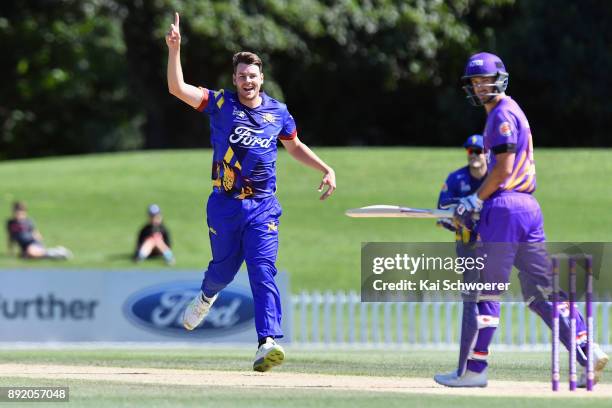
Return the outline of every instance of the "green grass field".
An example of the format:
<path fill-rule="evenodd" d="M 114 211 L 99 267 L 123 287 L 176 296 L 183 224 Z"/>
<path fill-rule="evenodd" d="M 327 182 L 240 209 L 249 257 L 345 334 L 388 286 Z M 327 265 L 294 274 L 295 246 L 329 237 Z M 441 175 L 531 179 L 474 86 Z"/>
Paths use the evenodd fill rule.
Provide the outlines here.
<path fill-rule="evenodd" d="M 297 389 L 278 388 L 272 389 L 217 387 L 200 387 L 176 385 L 142 384 L 131 384 L 114 381 L 61 380 L 26 379 L 7 376 L 0 379 L 0 386 L 36 386 L 49 385 L 70 387 L 71 405 L 103 407 L 134 406 L 161 407 L 171 406 L 254 407 L 286 406 L 299 407 L 378 407 L 382 404 L 391 407 L 471 407 L 494 403 L 496 407 L 549 407 L 567 404 L 577 407 L 608 407 L 610 400 L 555 397 L 551 396 L 523 397 L 518 392 L 516 397 L 481 397 L 410 394 L 365 391 L 309 390 L 307 384 Z M 173 369 L 249 371 L 253 350 L 203 349 L 155 350 L 78 350 L 0 351 L 0 362 L 77 365 L 118 367 L 141 368 L 151 367 Z M 430 378 L 435 372 L 451 370 L 455 360 L 455 352 L 395 351 L 391 350 L 337 351 L 289 349 L 289 359 L 276 372 L 413 378 Z M 530 381 L 545 382 L 549 377 L 549 353 L 512 353 L 500 352 L 492 355 L 489 378 L 499 380 Z M 603 385 L 610 382 L 604 378 Z"/>
<path fill-rule="evenodd" d="M 0 162 L 0 213 L 8 218 L 12 200 L 25 200 L 48 245 L 64 245 L 72 249 L 76 258 L 70 262 L 28 261 L 12 258 L 0 251 L 0 268 L 53 267 L 88 269 L 113 269 L 136 268 L 130 259 L 136 232 L 145 219 L 145 207 L 152 202 L 160 203 L 174 239 L 178 269 L 202 269 L 210 258 L 204 208 L 210 189 L 210 150 L 146 152 Z M 358 290 L 360 281 L 360 245 L 367 241 L 452 241 L 451 234 L 434 226 L 432 220 L 355 220 L 342 215 L 347 208 L 383 203 L 432 208 L 447 173 L 465 164 L 464 152 L 460 149 L 375 148 L 316 149 L 317 153 L 337 169 L 338 191 L 328 202 L 318 201 L 319 175 L 302 167 L 281 150 L 278 165 L 278 195 L 285 211 L 281 219 L 281 244 L 278 267 L 290 273 L 292 290 Z M 386 392 L 309 389 L 308 383 L 296 388 L 245 388 L 120 382 L 78 379 L 30 379 L 0 374 L 0 386 L 70 386 L 72 406 L 105 407 L 135 406 L 160 407 L 195 406 L 227 407 L 381 407 L 470 407 L 495 404 L 496 408 L 523 406 L 550 407 L 569 404 L 574 407 L 609 407 L 609 399 L 589 399 L 546 396 L 479 397 L 454 395 L 403 394 Z M 608 180 L 603 175 L 612 172 L 612 150 L 538 149 L 536 157 L 539 187 L 536 195 L 544 211 L 549 241 L 611 241 L 612 235 L 608 210 L 612 195 Z M 114 349 L 110 350 L 0 350 L 0 364 L 17 363 L 118 367 L 249 372 L 254 349 L 233 350 L 204 348 L 179 350 Z M 413 378 L 430 378 L 434 373 L 453 369 L 456 352 L 424 350 L 308 350 L 294 347 L 288 349 L 288 359 L 278 372 Z M 497 352 L 491 355 L 490 379 L 546 382 L 550 374 L 550 354 Z M 165 270 L 163 264 L 153 260 L 137 267 Z M 19 406 L 57 406 L 58 404 L 19 404 Z"/>
<path fill-rule="evenodd" d="M 204 387 L 173 385 L 169 386 L 128 384 L 116 384 L 98 381 L 69 380 L 65 381 L 14 379 L 0 379 L 0 386 L 28 386 L 32 387 L 53 386 L 70 388 L 70 401 L 68 406 L 89 407 L 145 407 L 149 408 L 166 407 L 212 407 L 216 408 L 233 407 L 265 408 L 276 407 L 315 408 L 323 407 L 346 408 L 378 408 L 382 406 L 390 408 L 403 408 L 407 407 L 424 408 L 448 407 L 459 408 L 471 408 L 489 405 L 493 405 L 497 408 L 515 408 L 519 406 L 534 408 L 553 408 L 562 404 L 577 408 L 609 408 L 609 401 L 602 399 L 552 398 L 505 397 L 442 396 L 432 395 L 400 395 L 389 393 L 358 391 L 313 391 L 305 389 L 276 389 L 272 391 L 268 389 L 236 389 L 228 387 L 202 388 Z M 23 407 L 48 407 L 65 406 L 58 402 L 46 403 L 13 403 L 12 405 Z"/>
<path fill-rule="evenodd" d="M 208 263 L 210 255 L 205 218 L 205 203 L 210 190 L 210 166 L 211 154 L 209 150 L 109 154 L 62 158 L 10 161 L 0 163 L 1 196 L 0 213 L 9 218 L 11 201 L 18 199 L 28 202 L 30 212 L 49 245 L 65 245 L 73 250 L 76 259 L 66 263 L 44 261 L 30 262 L 8 257 L 3 251 L 0 257 L 0 268 L 19 267 L 134 268 L 129 258 L 133 249 L 136 231 L 145 220 L 146 205 L 155 202 L 161 205 L 174 239 L 178 268 L 201 269 Z M 359 220 L 346 218 L 343 213 L 346 208 L 383 203 L 427 207 L 434 206 L 441 186 L 447 174 L 465 163 L 463 149 L 399 148 L 332 148 L 315 150 L 337 170 L 338 191 L 329 201 L 319 202 L 317 190 L 321 176 L 294 161 L 281 149 L 278 162 L 278 196 L 285 210 L 281 220 L 281 243 L 278 268 L 290 272 L 293 292 L 303 289 L 359 289 L 360 243 L 368 241 L 452 241 L 451 233 L 433 226 L 432 220 Z M 612 173 L 612 149 L 537 149 L 536 156 L 538 179 L 537 197 L 544 211 L 549 241 L 610 241 L 612 237 L 609 209 L 612 197 L 609 181 L 604 175 Z M 160 262 L 151 261 L 138 268 L 164 268 Z"/>
<path fill-rule="evenodd" d="M 208 348 L 204 346 L 200 349 L 118 349 L 84 350 L 75 349 L 63 350 L 0 350 L 0 363 L 29 363 L 128 367 L 211 370 L 250 371 L 255 348 L 230 349 Z M 288 359 L 280 370 L 290 372 L 369 376 L 431 377 L 436 372 L 452 370 L 458 356 L 455 351 L 392 350 L 325 350 L 317 347 L 314 352 L 301 348 L 288 349 Z M 491 366 L 490 377 L 500 380 L 533 381 L 545 381 L 549 378 L 550 368 L 550 353 L 530 352 L 494 352 L 490 358 Z M 566 359 L 562 357 L 562 363 L 566 365 Z"/>

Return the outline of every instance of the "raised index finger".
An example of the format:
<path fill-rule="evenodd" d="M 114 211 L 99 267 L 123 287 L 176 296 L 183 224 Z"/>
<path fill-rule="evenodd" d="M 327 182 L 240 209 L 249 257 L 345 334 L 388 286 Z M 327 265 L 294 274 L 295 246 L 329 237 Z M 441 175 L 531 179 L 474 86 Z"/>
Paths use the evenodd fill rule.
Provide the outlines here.
<path fill-rule="evenodd" d="M 177 29 L 178 29 L 180 20 L 178 12 L 175 12 L 175 19 L 174 24 Z"/>

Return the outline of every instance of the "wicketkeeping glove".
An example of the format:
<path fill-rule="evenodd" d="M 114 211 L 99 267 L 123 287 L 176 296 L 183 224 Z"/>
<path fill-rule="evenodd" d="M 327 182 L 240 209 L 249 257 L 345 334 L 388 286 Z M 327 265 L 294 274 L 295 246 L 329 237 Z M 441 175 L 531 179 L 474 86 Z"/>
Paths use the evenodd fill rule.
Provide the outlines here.
<path fill-rule="evenodd" d="M 456 232 L 458 230 L 457 229 L 452 219 L 446 218 L 441 218 L 437 220 L 436 225 L 446 229 L 452 232 Z"/>

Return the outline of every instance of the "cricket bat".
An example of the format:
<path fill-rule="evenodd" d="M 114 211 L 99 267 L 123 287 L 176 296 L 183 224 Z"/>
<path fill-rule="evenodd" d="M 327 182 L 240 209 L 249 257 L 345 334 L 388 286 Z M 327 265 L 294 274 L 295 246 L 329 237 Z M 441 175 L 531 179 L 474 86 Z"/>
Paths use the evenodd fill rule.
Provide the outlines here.
<path fill-rule="evenodd" d="M 454 213 L 454 208 L 444 209 L 413 208 L 389 205 L 374 205 L 365 207 L 350 209 L 346 211 L 346 216 L 357 218 L 452 218 Z"/>

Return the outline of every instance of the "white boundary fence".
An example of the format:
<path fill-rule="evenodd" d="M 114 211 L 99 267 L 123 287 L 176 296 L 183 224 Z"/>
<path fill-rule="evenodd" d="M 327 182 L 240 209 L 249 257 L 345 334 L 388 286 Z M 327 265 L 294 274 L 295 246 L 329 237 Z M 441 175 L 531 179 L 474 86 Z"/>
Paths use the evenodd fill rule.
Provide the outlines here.
<path fill-rule="evenodd" d="M 352 292 L 311 292 L 304 292 L 292 296 L 293 338 L 294 344 L 335 344 L 369 346 L 407 346 L 416 345 L 423 347 L 456 348 L 459 340 L 462 303 L 456 301 L 444 302 L 440 301 L 410 302 L 381 302 L 361 303 L 359 294 Z M 543 321 L 521 301 L 501 303 L 500 324 L 495 334 L 494 343 L 508 348 L 529 349 L 548 349 L 550 345 L 550 330 Z M 605 347 L 610 345 L 610 319 L 612 302 L 594 302 L 593 307 L 595 334 L 594 340 Z M 580 310 L 584 310 L 584 304 L 578 303 Z"/>

